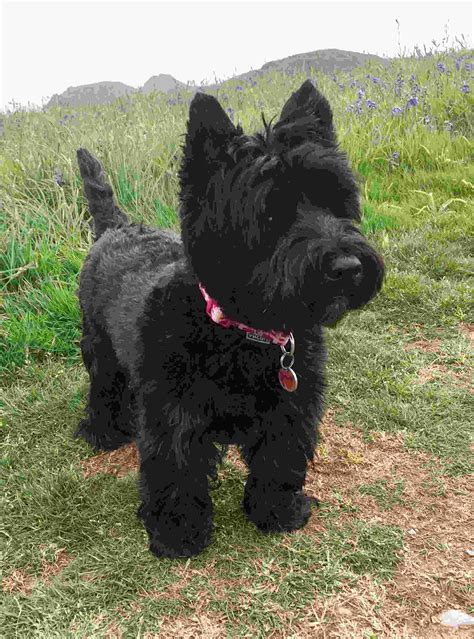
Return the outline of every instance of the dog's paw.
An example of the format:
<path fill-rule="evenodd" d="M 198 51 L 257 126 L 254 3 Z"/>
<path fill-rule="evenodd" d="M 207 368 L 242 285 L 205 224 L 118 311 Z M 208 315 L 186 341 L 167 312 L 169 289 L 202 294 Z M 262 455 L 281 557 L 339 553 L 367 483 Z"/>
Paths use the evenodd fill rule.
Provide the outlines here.
<path fill-rule="evenodd" d="M 279 492 L 246 493 L 241 508 L 248 520 L 255 524 L 263 532 L 290 532 L 305 527 L 311 515 L 311 504 L 318 504 L 317 500 L 306 495 L 301 491 L 292 492 L 286 491 Z"/>
<path fill-rule="evenodd" d="M 81 437 L 91 445 L 95 449 L 109 451 L 117 449 L 126 444 L 130 443 L 134 439 L 133 435 L 126 433 L 117 429 L 103 429 L 101 430 L 92 426 L 90 420 L 86 418 L 80 421 L 78 429 L 74 433 L 74 437 L 77 438 Z"/>
<path fill-rule="evenodd" d="M 212 540 L 212 536 L 210 535 L 194 539 L 182 540 L 177 540 L 171 545 L 165 545 L 157 535 L 150 536 L 149 550 L 156 556 L 172 558 L 189 557 L 198 555 L 208 546 L 209 546 Z"/>
<path fill-rule="evenodd" d="M 151 551 L 158 557 L 168 557 L 173 558 L 194 556 L 203 551 L 212 541 L 213 526 L 210 500 L 207 508 L 195 509 L 196 502 L 190 500 L 186 511 L 177 512 L 171 510 L 167 507 L 163 508 L 158 516 L 151 512 L 143 504 L 138 510 L 138 515 L 143 521 L 148 533 Z"/>

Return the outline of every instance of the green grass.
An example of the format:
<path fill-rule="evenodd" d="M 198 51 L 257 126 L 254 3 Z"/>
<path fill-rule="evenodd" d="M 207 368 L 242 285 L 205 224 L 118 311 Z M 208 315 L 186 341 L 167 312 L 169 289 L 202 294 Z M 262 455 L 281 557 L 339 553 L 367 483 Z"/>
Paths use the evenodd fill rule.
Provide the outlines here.
<path fill-rule="evenodd" d="M 370 484 L 362 485 L 359 488 L 360 494 L 374 497 L 380 508 L 382 510 L 390 509 L 395 505 L 403 502 L 404 480 L 395 481 L 394 486 L 387 486 L 387 480 L 378 480 Z"/>
<path fill-rule="evenodd" d="M 248 580 L 253 590 L 252 603 L 246 622 L 264 633 L 265 624 L 282 629 L 278 616 L 269 612 L 272 608 L 303 609 L 316 592 L 330 594 L 338 589 L 342 581 L 356 582 L 359 575 L 369 574 L 381 579 L 388 579 L 396 566 L 403 543 L 403 534 L 398 527 L 368 523 L 355 519 L 349 524 L 340 524 L 337 513 L 329 506 L 321 506 L 318 515 L 326 525 L 326 532 L 317 540 L 303 532 L 284 538 L 279 535 L 262 535 L 243 517 L 239 506 L 243 490 L 243 476 L 227 463 L 226 476 L 213 494 L 216 530 L 213 544 L 200 556 L 189 561 L 190 567 L 204 569 L 212 562 L 212 581 L 205 576 L 193 577 L 177 598 L 148 600 L 139 596 L 142 591 L 163 591 L 178 580 L 174 571 L 177 564 L 183 566 L 187 560 L 157 560 L 148 552 L 146 535 L 136 516 L 138 497 L 135 474 L 118 479 L 106 474 L 84 479 L 79 463 L 92 453 L 86 444 L 72 440 L 71 432 L 82 412 L 75 389 L 84 387 L 85 375 L 78 366 L 71 369 L 53 361 L 24 371 L 11 390 L 8 403 L 14 408 L 7 419 L 4 457 L 2 463 L 2 489 L 5 495 L 6 534 L 11 541 L 5 546 L 4 565 L 22 569 L 37 581 L 30 595 L 10 595 L 5 598 L 3 613 L 10 636 L 60 636 L 74 623 L 78 633 L 98 632 L 93 623 L 102 610 L 107 614 L 99 626 L 105 628 L 115 619 L 131 635 L 137 631 L 141 617 L 146 616 L 149 631 L 157 628 L 162 615 L 188 615 L 199 600 L 202 590 L 206 591 L 210 610 L 231 613 L 237 597 L 248 591 L 248 585 L 230 584 L 230 595 L 224 601 L 213 594 L 215 580 Z M 44 559 L 53 563 L 56 552 L 65 547 L 72 560 L 58 576 L 45 583 L 40 579 Z M 125 621 L 116 611 L 117 607 L 130 609 L 132 615 Z M 143 604 L 143 611 L 133 613 L 133 603 Z"/>
<path fill-rule="evenodd" d="M 400 559 L 404 532 L 397 527 L 357 519 L 357 509 L 323 504 L 314 516 L 323 524 L 323 532 L 263 536 L 243 518 L 239 506 L 245 479 L 228 464 L 222 485 L 214 492 L 216 527 L 214 543 L 200 557 L 187 561 L 156 560 L 147 550 L 145 532 L 136 517 L 138 498 L 135 475 L 83 477 L 80 464 L 93 451 L 70 436 L 83 413 L 88 381 L 79 359 L 79 316 L 76 293 L 79 270 L 92 240 L 75 157 L 76 148 L 87 147 L 101 159 L 121 206 L 133 220 L 178 230 L 178 170 L 189 97 L 184 94 L 172 105 L 164 96 L 134 96 L 132 100 L 102 107 L 55 108 L 43 113 L 16 112 L 5 118 L 5 135 L 0 141 L 0 268 L 2 283 L 0 371 L 3 412 L 1 473 L 6 527 L 3 561 L 6 576 L 19 569 L 36 579 L 32 594 L 6 593 L 3 598 L 2 627 L 8 637 L 105 636 L 112 621 L 118 623 L 126 636 L 142 636 L 142 629 L 157 633 L 165 617 L 190 616 L 205 594 L 208 611 L 225 614 L 231 636 L 264 636 L 274 629 L 283 630 L 281 612 L 300 613 L 316 595 L 326 596 L 366 575 L 381 581 L 390 579 Z M 474 173 L 472 169 L 473 94 L 460 91 L 464 81 L 472 83 L 463 64 L 473 59 L 470 50 L 419 59 L 397 60 L 386 70 L 374 66 L 354 72 L 352 78 L 317 76 L 317 82 L 332 104 L 341 145 L 360 176 L 363 214 L 362 229 L 385 257 L 387 276 L 382 294 L 366 308 L 347 317 L 327 333 L 329 350 L 327 403 L 339 424 L 353 423 L 369 441 L 374 431 L 403 432 L 406 450 L 421 450 L 432 455 L 434 486 L 470 472 L 469 444 L 473 414 L 469 383 L 473 354 L 463 327 L 473 321 Z M 305 78 L 275 73 L 238 89 L 236 80 L 219 89 L 219 100 L 248 131 L 259 127 L 261 110 L 270 119 Z M 394 487 L 381 479 L 359 487 L 360 496 L 372 496 L 382 512 L 403 503 L 403 476 Z M 197 569 L 179 595 L 166 598 L 139 596 L 145 590 L 163 591 L 178 580 L 176 566 Z M 42 566 L 64 547 L 72 561 L 47 583 L 41 578 Z M 410 341 L 439 340 L 436 350 L 406 349 Z M 361 86 L 365 91 L 360 115 L 353 109 Z M 420 103 L 408 110 L 405 103 L 415 92 Z M 226 584 L 226 597 L 216 594 L 216 582 Z M 396 75 L 404 77 L 400 95 L 396 94 Z M 395 105 L 405 107 L 402 115 L 391 115 Z M 366 108 L 365 98 L 377 102 L 377 109 Z M 437 71 L 437 62 L 445 63 L 446 73 Z M 425 370 L 435 371 L 428 380 L 422 378 Z M 244 604 L 250 588 L 251 605 Z M 463 57 L 458 71 L 455 60 Z"/>

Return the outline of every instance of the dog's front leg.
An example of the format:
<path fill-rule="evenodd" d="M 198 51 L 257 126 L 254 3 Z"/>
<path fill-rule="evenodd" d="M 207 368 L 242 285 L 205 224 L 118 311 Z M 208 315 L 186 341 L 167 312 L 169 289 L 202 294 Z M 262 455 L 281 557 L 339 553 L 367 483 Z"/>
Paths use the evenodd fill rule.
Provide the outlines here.
<path fill-rule="evenodd" d="M 242 508 L 247 518 L 264 532 L 279 532 L 296 530 L 304 526 L 310 517 L 312 499 L 303 493 L 308 460 L 313 456 L 317 429 L 308 422 L 307 426 L 295 425 L 295 421 L 287 416 L 281 415 L 275 424 L 269 425 L 258 442 L 252 442 L 242 447 L 242 452 L 250 471 L 245 487 Z"/>
<path fill-rule="evenodd" d="M 208 475 L 212 475 L 218 451 L 204 435 L 199 420 L 178 406 L 172 409 L 169 404 L 158 416 L 152 402 L 147 402 L 146 416 L 142 416 L 138 444 L 140 455 L 140 488 L 142 503 L 139 512 L 149 535 L 150 549 L 156 556 L 185 557 L 198 554 L 212 541 L 212 504 L 210 496 Z"/>

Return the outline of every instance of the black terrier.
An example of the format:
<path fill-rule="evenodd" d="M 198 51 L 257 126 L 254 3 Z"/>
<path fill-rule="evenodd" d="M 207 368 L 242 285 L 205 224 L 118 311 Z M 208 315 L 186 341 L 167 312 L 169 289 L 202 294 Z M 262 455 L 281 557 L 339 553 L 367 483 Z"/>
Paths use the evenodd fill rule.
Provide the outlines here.
<path fill-rule="evenodd" d="M 384 263 L 353 223 L 360 220 L 359 192 L 345 155 L 338 149 L 329 102 L 308 80 L 287 101 L 275 126 L 263 119 L 264 131 L 251 137 L 232 123 L 215 98 L 198 92 L 191 102 L 181 170 L 181 235 L 130 223 L 116 204 L 99 162 L 83 148 L 77 154 L 96 239 L 82 270 L 79 293 L 83 321 L 82 356 L 91 379 L 87 415 L 76 432 L 98 449 L 113 449 L 136 438 L 140 456 L 141 517 L 148 531 L 151 549 L 157 556 L 178 557 L 196 555 L 210 543 L 213 529 L 210 484 L 227 443 L 237 444 L 249 469 L 242 505 L 245 516 L 263 531 L 290 531 L 303 527 L 309 519 L 311 499 L 302 492 L 308 463 L 315 450 L 317 426 L 323 409 L 325 351 L 322 326 L 333 324 L 348 310 L 362 307 L 381 289 Z"/>

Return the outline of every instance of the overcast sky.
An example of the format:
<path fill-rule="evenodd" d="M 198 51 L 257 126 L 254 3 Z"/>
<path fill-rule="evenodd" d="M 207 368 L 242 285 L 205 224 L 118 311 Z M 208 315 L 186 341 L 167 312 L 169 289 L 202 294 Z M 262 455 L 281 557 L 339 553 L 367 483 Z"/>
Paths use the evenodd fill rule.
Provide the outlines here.
<path fill-rule="evenodd" d="M 380 0 L 376 2 L 224 2 L 137 2 L 109 0 L 103 2 L 2 0 L 0 17 L 2 25 L 2 79 L 0 108 L 5 109 L 12 100 L 25 105 L 29 102 L 38 105 L 55 93 L 62 93 L 67 87 L 107 80 L 119 81 L 135 87 L 142 86 L 152 74 L 169 73 L 182 82 L 222 79 L 262 66 L 266 62 L 294 54 L 328 48 L 392 55 L 398 54 L 397 18 L 400 24 L 401 47 L 412 51 L 415 45 L 432 46 L 431 40 L 439 41 L 444 37 L 446 24 L 451 41 L 463 34 L 472 47 L 472 2 L 392 2 Z"/>

